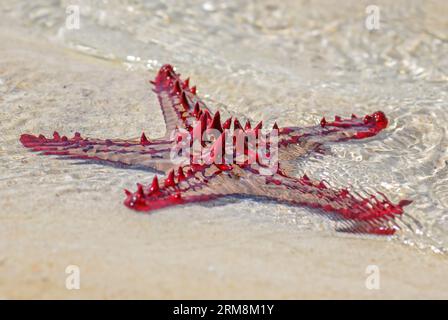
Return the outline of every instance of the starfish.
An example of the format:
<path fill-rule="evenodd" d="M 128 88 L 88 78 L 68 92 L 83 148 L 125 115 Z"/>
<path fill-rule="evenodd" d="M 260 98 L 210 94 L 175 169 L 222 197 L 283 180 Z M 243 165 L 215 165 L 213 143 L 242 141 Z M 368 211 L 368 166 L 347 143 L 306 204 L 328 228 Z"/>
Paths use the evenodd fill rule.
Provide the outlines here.
<path fill-rule="evenodd" d="M 71 139 L 55 131 L 52 138 L 27 134 L 21 135 L 20 140 L 24 146 L 42 154 L 136 166 L 166 173 L 166 178 L 160 183 L 157 174 L 149 185 L 138 184 L 135 193 L 125 190 L 126 196 L 124 203 L 129 208 L 139 211 L 151 211 L 171 206 L 211 200 L 230 195 L 240 195 L 267 199 L 291 205 L 306 206 L 332 215 L 350 224 L 343 231 L 388 235 L 393 234 L 397 228 L 392 222 L 403 213 L 403 207 L 412 202 L 405 199 L 394 205 L 384 194 L 363 196 L 345 189 L 334 189 L 323 181 L 314 181 L 304 174 L 301 178 L 293 176 L 294 169 L 290 161 L 321 151 L 325 144 L 372 137 L 388 126 L 388 120 L 381 110 L 361 118 L 354 115 L 346 119 L 336 116 L 332 122 L 323 118 L 318 125 L 307 127 L 279 127 L 276 123 L 266 136 L 262 134 L 263 126 L 262 121 L 253 127 L 249 119 L 243 126 L 237 118 L 232 117 L 222 122 L 219 110 L 213 113 L 199 97 L 195 86 L 190 86 L 189 79 L 183 80 L 171 65 L 164 65 L 158 72 L 154 81 L 150 81 L 160 103 L 166 126 L 166 134 L 158 139 L 148 139 L 144 132 L 138 140 L 84 138 L 77 132 Z M 173 160 L 173 154 L 178 155 L 180 142 L 189 147 L 195 143 L 206 150 L 198 161 L 194 152 L 187 155 L 181 163 Z M 237 141 L 244 141 L 238 147 L 243 161 L 223 162 L 228 155 L 233 161 L 238 154 Z M 261 160 L 274 159 L 274 152 L 277 159 L 275 166 L 269 166 Z M 265 149 L 264 159 L 259 152 L 253 151 L 257 146 Z M 239 136 L 253 136 L 256 140 L 238 139 Z M 214 131 L 217 135 L 207 138 L 204 133 Z M 275 145 L 271 140 L 276 137 Z"/>

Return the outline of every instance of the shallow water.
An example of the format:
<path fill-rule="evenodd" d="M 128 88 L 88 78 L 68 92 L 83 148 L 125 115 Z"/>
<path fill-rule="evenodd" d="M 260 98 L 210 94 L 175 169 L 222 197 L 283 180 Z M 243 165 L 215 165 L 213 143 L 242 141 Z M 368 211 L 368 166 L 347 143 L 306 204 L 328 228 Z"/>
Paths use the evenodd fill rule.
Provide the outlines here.
<path fill-rule="evenodd" d="M 313 125 L 323 116 L 365 114 L 382 109 L 390 118 L 390 127 L 380 135 L 367 141 L 334 145 L 330 156 L 297 160 L 298 171 L 338 186 L 352 186 L 354 190 L 382 191 L 395 201 L 406 198 L 415 202 L 406 209 L 406 216 L 401 223 L 403 230 L 395 237 L 409 244 L 440 252 L 448 249 L 448 160 L 446 124 L 448 118 L 446 110 L 448 86 L 448 6 L 445 1 L 380 1 L 380 30 L 370 31 L 365 26 L 367 1 L 163 1 L 2 1 L 0 13 L 24 27 L 38 41 L 43 38 L 68 49 L 116 63 L 133 74 L 149 70 L 149 79 L 163 63 L 172 63 L 182 74 L 190 76 L 211 109 L 220 108 L 237 115 L 246 115 L 252 119 L 283 125 Z M 299 228 L 320 230 L 325 229 L 325 224 L 308 217 L 308 210 L 243 200 L 232 203 L 233 211 L 291 224 Z M 132 183 L 136 175 L 110 170 L 110 176 L 92 177 L 83 188 L 94 190 L 109 177 L 110 188 L 122 188 L 121 182 Z M 102 127 L 89 126 L 80 128 L 74 117 L 54 120 L 58 128 L 81 129 L 105 138 L 111 130 L 104 119 Z M 80 29 L 69 30 L 66 24 L 66 7 L 78 3 L 81 12 Z M 21 171 L 14 156 L 6 156 L 2 147 L 4 166 L 12 170 L 2 180 L 17 178 Z M 114 90 L 132 91 L 138 84 L 113 84 Z M 1 122 L 6 121 L 12 116 L 7 112 L 1 114 Z M 43 113 L 39 115 L 48 126 L 50 116 Z M 163 124 L 156 124 L 156 131 L 163 132 Z M 83 169 L 75 169 L 82 178 Z M 15 137 L 3 137 L 11 142 Z M 41 127 L 49 132 L 53 128 Z M 123 95 L 123 105 L 128 97 Z M 72 169 L 66 164 L 66 172 Z M 139 177 L 148 175 L 140 172 Z"/>

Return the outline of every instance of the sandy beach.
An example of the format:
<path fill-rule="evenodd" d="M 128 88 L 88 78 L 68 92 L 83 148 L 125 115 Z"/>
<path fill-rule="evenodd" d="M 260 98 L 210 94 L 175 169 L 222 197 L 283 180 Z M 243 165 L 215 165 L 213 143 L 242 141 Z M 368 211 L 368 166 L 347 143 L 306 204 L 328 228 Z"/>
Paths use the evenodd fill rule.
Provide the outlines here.
<path fill-rule="evenodd" d="M 171 208 L 151 214 L 134 213 L 122 205 L 124 197 L 123 188 L 133 189 L 137 181 L 151 181 L 152 173 L 71 160 L 63 161 L 31 153 L 20 145 L 19 136 L 23 133 L 40 133 L 51 135 L 54 130 L 71 136 L 76 130 L 87 136 L 106 138 L 135 138 L 144 132 L 153 137 L 164 135 L 165 126 L 156 98 L 149 89 L 148 82 L 156 72 L 125 68 L 121 62 L 85 55 L 31 34 L 28 29 L 5 19 L 1 22 L 0 47 L 0 299 L 92 298 L 97 299 L 249 299 L 331 299 L 448 299 L 448 257 L 433 250 L 382 237 L 354 236 L 314 230 L 306 225 L 314 223 L 305 210 L 269 203 L 260 204 L 251 199 L 226 199 L 210 203 Z M 204 95 L 210 90 L 220 99 L 226 98 L 220 89 L 214 91 L 219 74 L 209 78 L 197 68 L 191 74 Z M 80 290 L 66 289 L 66 268 L 72 264 L 80 268 Z M 368 266 L 378 267 L 381 283 L 378 289 L 366 288 Z M 263 93 L 263 88 L 255 86 L 248 94 L 248 101 Z M 238 97 L 234 96 L 229 108 L 237 111 Z M 262 108 L 251 113 L 255 115 L 262 113 Z M 182 71 L 186 74 L 191 72 L 184 67 Z M 245 91 L 244 86 L 236 90 Z"/>
<path fill-rule="evenodd" d="M 176 208 L 150 215 L 135 214 L 122 206 L 123 195 L 121 188 L 133 180 L 127 176 L 145 178 L 143 173 L 84 165 L 70 165 L 66 162 L 33 155 L 19 145 L 18 136 L 23 132 L 34 132 L 47 128 L 48 134 L 58 121 L 45 123 L 44 110 L 54 119 L 72 118 L 74 127 L 88 128 L 89 123 L 99 123 L 98 130 L 108 126 L 112 135 L 138 136 L 138 126 L 148 127 L 149 116 L 142 120 L 141 113 L 144 99 L 151 100 L 157 118 L 150 127 L 163 128 L 162 118 L 153 97 L 149 99 L 145 81 L 147 74 L 130 73 L 113 64 L 74 54 L 50 44 L 38 45 L 23 35 L 1 32 L 1 43 L 15 42 L 14 48 L 1 49 L 0 75 L 8 92 L 2 95 L 2 159 L 14 157 L 14 167 L 2 167 L 0 233 L 0 298 L 15 298 L 202 298 L 448 298 L 448 284 L 446 280 L 447 257 L 381 239 L 357 239 L 341 237 L 322 237 L 309 232 L 298 232 L 294 224 L 269 221 L 273 217 L 264 217 L 253 223 L 241 206 L 191 206 L 186 209 Z M 377 265 L 381 272 L 381 290 L 368 290 L 365 285 L 367 265 Z M 81 290 L 66 290 L 67 265 L 78 265 L 81 271 Z M 114 89 L 112 85 L 141 82 L 141 91 L 129 92 L 124 85 Z M 95 83 L 95 111 L 88 95 L 82 93 Z M 100 179 L 99 188 L 91 189 L 88 179 Z M 110 125 L 121 121 L 134 124 L 130 126 Z M 66 101 L 69 112 L 58 105 L 61 100 Z M 112 182 L 108 178 L 113 169 L 115 177 Z M 78 109 L 87 114 L 82 120 Z M 101 110 L 107 113 L 107 119 L 103 120 Z M 119 104 L 124 108 L 106 109 Z M 95 125 L 88 129 L 94 135 Z M 47 172 L 56 173 L 48 178 Z"/>

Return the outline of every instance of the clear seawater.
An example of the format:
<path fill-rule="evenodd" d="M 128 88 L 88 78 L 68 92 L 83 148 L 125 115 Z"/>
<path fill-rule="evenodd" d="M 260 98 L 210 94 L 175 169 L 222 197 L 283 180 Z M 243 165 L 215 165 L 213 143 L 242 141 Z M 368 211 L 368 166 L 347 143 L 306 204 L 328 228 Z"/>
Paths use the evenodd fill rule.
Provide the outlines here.
<path fill-rule="evenodd" d="M 104 60 L 113 61 L 130 72 L 147 69 L 149 80 L 163 63 L 173 64 L 183 75 L 190 75 L 212 110 L 218 109 L 271 124 L 275 121 L 280 125 L 313 125 L 323 116 L 365 114 L 382 109 L 390 119 L 390 127 L 375 138 L 359 142 L 332 145 L 332 155 L 297 160 L 298 172 L 329 181 L 336 186 L 350 186 L 354 189 L 382 191 L 395 201 L 406 198 L 415 201 L 405 209 L 407 218 L 403 220 L 403 231 L 396 238 L 411 245 L 440 252 L 448 249 L 448 142 L 447 138 L 448 78 L 448 5 L 447 1 L 379 1 L 375 3 L 380 10 L 379 30 L 368 30 L 365 23 L 369 1 L 210 1 L 139 1 L 135 0 L 107 1 L 82 1 L 18 0 L 0 2 L 0 13 L 22 25 L 34 38 L 49 40 L 65 48 Z M 80 30 L 67 28 L 67 8 L 71 5 L 80 5 Z M 275 208 L 272 204 L 254 203 L 249 200 L 237 205 L 240 211 L 245 207 L 254 214 Z M 294 219 L 290 213 L 281 223 L 295 223 L 299 227 L 320 229 L 319 224 L 306 224 L 304 219 Z M 307 212 L 301 208 L 287 208 L 288 212 Z"/>

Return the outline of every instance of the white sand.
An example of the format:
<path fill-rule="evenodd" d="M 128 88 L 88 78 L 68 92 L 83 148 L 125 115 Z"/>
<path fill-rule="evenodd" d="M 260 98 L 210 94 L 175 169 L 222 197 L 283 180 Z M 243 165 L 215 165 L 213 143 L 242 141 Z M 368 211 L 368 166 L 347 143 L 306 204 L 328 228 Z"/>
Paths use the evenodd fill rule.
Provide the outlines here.
<path fill-rule="evenodd" d="M 163 133 L 164 127 L 160 111 L 146 84 L 148 73 L 128 72 L 120 65 L 78 55 L 43 41 L 34 42 L 18 31 L 7 31 L 1 28 L 0 43 L 14 44 L 0 47 L 1 110 L 0 185 L 0 298 L 448 298 L 447 257 L 417 250 L 394 241 L 327 236 L 300 230 L 292 223 L 252 217 L 250 211 L 250 200 L 240 204 L 193 206 L 169 209 L 150 215 L 135 214 L 122 205 L 124 187 L 131 187 L 135 182 L 150 179 L 146 172 L 91 165 L 72 165 L 77 161 L 61 161 L 32 154 L 19 145 L 18 136 L 24 132 L 51 134 L 54 128 L 64 134 L 72 134 L 75 130 L 96 137 L 135 137 L 145 128 L 153 136 Z M 70 291 L 65 288 L 65 267 L 75 264 L 81 269 L 81 289 Z M 380 272 L 380 290 L 366 290 L 366 266 L 378 265 Z"/>

